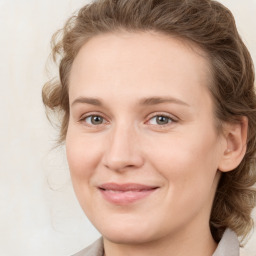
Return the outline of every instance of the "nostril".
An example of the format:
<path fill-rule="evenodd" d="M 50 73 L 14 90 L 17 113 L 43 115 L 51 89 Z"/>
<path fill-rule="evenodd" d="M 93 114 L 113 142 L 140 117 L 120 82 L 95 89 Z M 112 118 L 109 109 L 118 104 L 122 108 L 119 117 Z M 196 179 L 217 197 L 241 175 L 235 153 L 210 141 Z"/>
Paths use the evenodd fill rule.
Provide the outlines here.
<path fill-rule="evenodd" d="M 120 140 L 115 139 L 117 140 L 113 141 L 111 145 L 105 149 L 102 160 L 103 165 L 107 168 L 116 171 L 122 171 L 136 169 L 142 166 L 144 162 L 142 155 L 142 153 L 137 149 L 125 143 L 121 143 Z"/>
<path fill-rule="evenodd" d="M 139 165 L 137 166 L 136 164 L 132 164 L 125 161 L 121 161 L 115 162 L 112 161 L 112 162 L 105 163 L 104 166 L 108 169 L 116 171 L 121 172 L 129 170 L 135 169 L 139 167 Z"/>

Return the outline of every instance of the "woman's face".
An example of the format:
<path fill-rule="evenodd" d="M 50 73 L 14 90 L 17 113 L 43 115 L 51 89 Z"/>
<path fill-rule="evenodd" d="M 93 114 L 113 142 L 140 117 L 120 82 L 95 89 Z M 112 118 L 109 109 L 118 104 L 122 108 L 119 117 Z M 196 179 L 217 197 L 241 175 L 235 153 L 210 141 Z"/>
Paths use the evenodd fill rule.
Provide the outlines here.
<path fill-rule="evenodd" d="M 177 39 L 154 33 L 123 33 L 101 35 L 93 38 L 83 46 L 75 59 L 71 70 L 69 94 L 70 100 L 70 117 L 66 141 L 67 155 L 74 189 L 78 199 L 86 215 L 105 238 L 112 241 L 122 243 L 139 243 L 157 240 L 183 233 L 187 235 L 196 231 L 209 230 L 209 219 L 211 207 L 219 177 L 218 168 L 226 145 L 223 137 L 216 132 L 212 100 L 207 88 L 211 80 L 208 62 L 201 51 Z"/>

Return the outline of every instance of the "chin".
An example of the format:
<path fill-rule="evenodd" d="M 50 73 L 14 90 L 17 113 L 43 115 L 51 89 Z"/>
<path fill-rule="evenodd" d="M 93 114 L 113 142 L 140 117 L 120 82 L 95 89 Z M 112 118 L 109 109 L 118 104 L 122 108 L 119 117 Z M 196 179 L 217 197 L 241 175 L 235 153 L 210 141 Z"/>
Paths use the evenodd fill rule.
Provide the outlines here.
<path fill-rule="evenodd" d="M 110 233 L 106 234 L 107 235 L 102 234 L 103 237 L 109 241 L 116 244 L 124 244 L 129 245 L 144 244 L 150 242 L 155 239 L 148 237 L 150 236 L 145 236 L 145 234 L 141 235 L 137 235 L 135 232 L 127 234 L 129 233 L 127 231 L 127 233 L 111 232 L 111 235 Z"/>
<path fill-rule="evenodd" d="M 125 224 L 116 224 L 118 223 L 108 226 L 105 225 L 104 228 L 102 228 L 98 229 L 104 238 L 114 243 L 121 244 L 142 244 L 154 240 L 152 232 L 152 228 L 145 224 L 136 225 L 134 224 L 129 225 Z"/>

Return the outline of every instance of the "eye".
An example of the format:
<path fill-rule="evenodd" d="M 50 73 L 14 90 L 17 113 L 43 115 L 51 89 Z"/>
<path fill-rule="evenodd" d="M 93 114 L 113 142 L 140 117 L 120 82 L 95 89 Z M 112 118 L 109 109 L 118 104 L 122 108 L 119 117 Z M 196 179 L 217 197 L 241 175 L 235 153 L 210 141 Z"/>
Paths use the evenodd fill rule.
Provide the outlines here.
<path fill-rule="evenodd" d="M 166 125 L 170 123 L 174 122 L 176 121 L 171 118 L 171 117 L 164 115 L 157 115 L 153 116 L 153 117 L 149 119 L 148 123 L 151 125 Z"/>
<path fill-rule="evenodd" d="M 92 115 L 88 116 L 82 119 L 82 121 L 83 121 L 87 124 L 93 126 L 101 125 L 106 123 L 107 122 L 102 116 L 96 115 Z"/>

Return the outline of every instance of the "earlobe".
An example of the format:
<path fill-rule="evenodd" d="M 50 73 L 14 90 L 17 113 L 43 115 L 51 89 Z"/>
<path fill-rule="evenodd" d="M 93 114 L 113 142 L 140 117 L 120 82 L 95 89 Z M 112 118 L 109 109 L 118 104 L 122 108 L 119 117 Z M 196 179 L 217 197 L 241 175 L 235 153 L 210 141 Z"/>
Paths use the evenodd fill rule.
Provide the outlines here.
<path fill-rule="evenodd" d="M 221 172 L 226 172 L 231 171 L 237 167 L 241 162 L 246 152 L 247 135 L 248 129 L 248 118 L 244 116 L 240 118 L 240 122 L 234 123 L 228 123 L 224 124 L 224 138 L 226 142 L 225 144 L 225 148 L 222 155 L 218 168 Z"/>

